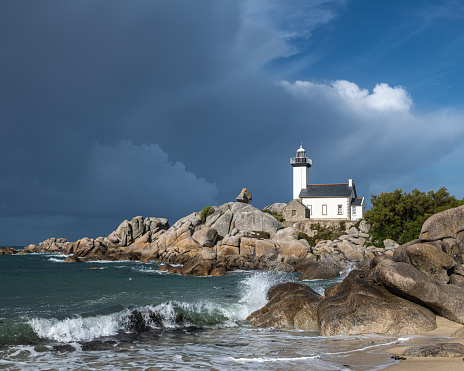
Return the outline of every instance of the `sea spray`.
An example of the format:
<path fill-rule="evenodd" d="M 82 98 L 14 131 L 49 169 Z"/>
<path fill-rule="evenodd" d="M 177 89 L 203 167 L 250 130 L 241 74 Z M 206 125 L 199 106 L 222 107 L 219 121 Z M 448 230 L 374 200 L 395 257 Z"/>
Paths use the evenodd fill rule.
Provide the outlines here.
<path fill-rule="evenodd" d="M 281 282 L 287 281 L 292 278 L 287 273 L 263 272 L 258 272 L 247 276 L 238 283 L 241 293 L 240 300 L 235 303 L 217 303 L 210 300 L 202 299 L 196 302 L 168 301 L 155 305 L 147 305 L 124 309 L 116 313 L 87 316 L 76 315 L 69 318 L 61 319 L 31 318 L 28 323 L 36 335 L 41 338 L 64 343 L 79 342 L 87 342 L 100 338 L 119 335 L 117 333 L 135 333 L 162 330 L 170 330 L 191 327 L 232 327 L 237 326 L 237 322 L 245 320 L 247 316 L 267 303 L 267 293 L 270 287 Z"/>
<path fill-rule="evenodd" d="M 28 322 L 34 331 L 40 338 L 52 340 L 65 343 L 78 342 L 86 342 L 100 337 L 116 335 L 120 327 L 119 323 L 118 314 L 112 314 L 110 315 L 103 315 L 84 318 L 80 316 L 59 320 L 54 318 L 50 319 L 36 318 L 32 319 Z"/>
<path fill-rule="evenodd" d="M 0 273 L 4 285 L 0 293 L 0 369 L 20 370 L 81 369 L 96 369 L 100 370 L 131 369 L 147 370 L 154 365 L 161 369 L 183 369 L 250 370 L 315 369 L 323 371 L 342 370 L 345 364 L 358 371 L 372 371 L 396 362 L 385 355 L 383 346 L 371 347 L 373 342 L 380 344 L 400 340 L 394 337 L 320 337 L 314 332 L 253 327 L 243 319 L 250 313 L 265 304 L 267 291 L 273 284 L 296 279 L 297 273 L 276 274 L 260 272 L 236 271 L 221 277 L 195 277 L 154 273 L 158 263 L 104 262 L 105 269 L 89 270 L 96 262 L 80 264 L 65 264 L 48 260 L 52 255 L 26 254 L 18 256 L 0 256 Z M 124 322 L 135 311 L 161 314 L 161 324 L 154 323 L 142 333 L 125 328 Z M 309 286 L 326 286 L 333 284 L 335 279 L 303 282 Z M 112 329 L 105 333 L 100 327 Z M 34 318 L 36 331 L 31 327 Z M 163 327 L 171 322 L 173 327 Z M 178 315 L 172 316 L 171 308 Z M 194 328 L 184 327 L 193 324 Z M 355 350 L 372 347 L 362 351 Z"/>
<path fill-rule="evenodd" d="M 268 300 L 267 295 L 268 290 L 273 286 L 279 283 L 291 280 L 291 276 L 287 273 L 281 272 L 276 272 L 260 271 L 251 275 L 242 281 L 241 292 L 242 290 L 242 296 L 239 302 L 242 306 L 239 315 L 240 319 L 245 319 L 250 314 L 267 304 Z"/>

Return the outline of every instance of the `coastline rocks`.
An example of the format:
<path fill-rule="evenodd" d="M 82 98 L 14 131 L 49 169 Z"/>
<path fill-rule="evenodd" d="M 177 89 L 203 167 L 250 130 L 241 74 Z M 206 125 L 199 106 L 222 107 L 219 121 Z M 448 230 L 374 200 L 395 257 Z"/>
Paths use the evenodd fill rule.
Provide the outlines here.
<path fill-rule="evenodd" d="M 282 214 L 283 212 L 283 210 L 287 204 L 285 203 L 274 203 L 274 204 L 266 206 L 263 210 L 264 211 L 278 214 Z"/>
<path fill-rule="evenodd" d="M 317 306 L 323 297 L 305 285 L 292 282 L 287 282 L 272 287 L 268 292 L 268 297 L 269 303 L 264 307 L 252 313 L 247 319 L 251 322 L 253 326 L 263 327 L 292 328 L 307 330 L 313 330 L 317 329 Z"/>
<path fill-rule="evenodd" d="M 251 205 L 246 205 L 242 207 L 237 211 L 233 212 L 233 216 L 231 224 L 231 228 L 239 230 L 241 232 L 247 232 L 260 231 L 269 233 L 270 237 L 272 238 L 278 230 L 283 228 L 282 224 L 277 221 L 273 216 L 260 210 L 256 208 Z"/>
<path fill-rule="evenodd" d="M 212 247 L 215 245 L 218 235 L 218 234 L 215 228 L 208 227 L 204 227 L 204 228 L 194 232 L 192 236 L 193 239 L 198 242 L 200 246 L 205 247 Z"/>
<path fill-rule="evenodd" d="M 83 261 L 77 257 L 73 255 L 69 256 L 62 262 L 69 263 L 79 263 Z"/>
<path fill-rule="evenodd" d="M 24 253 L 37 253 L 41 252 L 50 253 L 54 253 L 58 252 L 59 253 L 64 252 L 67 246 L 67 240 L 63 238 L 49 238 L 38 245 L 32 244 L 24 248 Z"/>
<path fill-rule="evenodd" d="M 365 271 L 356 270 L 351 272 L 337 289 L 338 293 L 323 300 L 318 307 L 318 317 L 319 333 L 323 336 L 344 334 L 348 335 L 372 333 L 377 333 L 393 335 L 406 334 L 414 334 L 431 331 L 436 327 L 435 315 L 428 309 L 392 294 L 382 286 L 375 284 Z"/>
<path fill-rule="evenodd" d="M 386 250 L 395 250 L 399 245 L 398 243 L 393 240 L 389 239 L 387 239 L 383 241 L 384 245 Z"/>
<path fill-rule="evenodd" d="M 301 275 L 299 276 L 298 281 L 306 280 L 321 279 L 327 279 L 337 277 L 339 277 L 341 268 L 337 265 L 329 262 L 314 261 L 306 263 L 306 267 Z"/>
<path fill-rule="evenodd" d="M 431 241 L 442 240 L 446 238 L 457 238 L 458 234 L 464 230 L 464 205 L 455 208 L 449 209 L 433 215 L 424 222 L 419 239 L 422 241 Z"/>
<path fill-rule="evenodd" d="M 252 201 L 252 196 L 250 191 L 249 191 L 245 188 L 243 188 L 240 194 L 237 196 L 236 201 L 239 202 L 248 204 L 249 203 Z"/>
<path fill-rule="evenodd" d="M 439 315 L 456 322 L 460 323 L 464 323 L 464 307 L 462 304 L 464 301 L 464 290 L 454 285 L 444 284 L 436 281 L 409 264 L 400 262 L 394 262 L 384 258 L 374 269 L 374 279 L 395 294 L 420 304 L 432 310 Z"/>
<path fill-rule="evenodd" d="M 419 357 L 460 357 L 464 356 L 464 345 L 457 343 L 441 343 L 425 346 L 417 346 L 411 347 L 407 349 L 402 354 L 406 356 Z"/>
<path fill-rule="evenodd" d="M 456 265 L 456 262 L 439 247 L 430 243 L 417 243 L 413 244 L 409 244 L 403 245 L 396 249 L 393 256 L 393 259 L 398 262 L 402 262 L 410 264 L 431 278 L 437 281 L 445 284 L 449 282 L 448 271 Z"/>
<path fill-rule="evenodd" d="M 294 240 L 298 239 L 298 234 L 294 228 L 292 227 L 286 227 L 288 228 L 283 228 L 278 230 L 275 234 L 272 239 L 277 242 L 281 241 L 290 240 Z"/>
<path fill-rule="evenodd" d="M 368 234 L 370 231 L 372 226 L 364 220 L 363 219 L 360 223 L 359 227 L 359 231 L 363 233 Z"/>
<path fill-rule="evenodd" d="M 161 230 L 165 230 L 169 228 L 169 224 L 167 219 L 163 218 L 148 217 L 144 219 L 142 216 L 135 216 L 131 221 L 125 220 L 118 226 L 119 227 L 107 237 L 102 240 L 102 244 L 110 248 L 125 247 L 130 245 L 144 235 L 147 235 L 147 240 L 149 240 L 151 236 L 155 234 Z"/>
<path fill-rule="evenodd" d="M 461 327 L 452 334 L 451 337 L 456 338 L 464 338 L 464 327 Z"/>
<path fill-rule="evenodd" d="M 4 247 L 0 248 L 0 255 L 10 255 L 17 254 L 18 252 L 17 250 L 8 246 L 2 246 Z"/>

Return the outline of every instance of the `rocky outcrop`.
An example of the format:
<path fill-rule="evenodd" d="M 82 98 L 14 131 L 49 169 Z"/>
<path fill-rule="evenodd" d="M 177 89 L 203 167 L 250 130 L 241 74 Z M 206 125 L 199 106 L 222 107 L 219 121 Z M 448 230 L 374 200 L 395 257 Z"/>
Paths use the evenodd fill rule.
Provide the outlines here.
<path fill-rule="evenodd" d="M 218 234 L 215 228 L 207 227 L 205 227 L 193 233 L 192 237 L 200 246 L 205 247 L 212 247 L 215 245 L 218 235 Z"/>
<path fill-rule="evenodd" d="M 339 288 L 336 294 L 327 298 L 321 302 L 318 308 L 318 317 L 319 331 L 321 335 L 352 334 L 378 333 L 394 335 L 403 334 L 415 334 L 430 331 L 436 328 L 435 316 L 430 310 L 390 293 L 386 288 L 375 284 L 366 271 L 355 270 L 350 273 Z"/>
<path fill-rule="evenodd" d="M 442 240 L 446 238 L 451 238 L 456 239 L 460 233 L 464 231 L 464 205 L 456 208 L 450 209 L 436 214 L 427 219 L 423 224 L 419 238 L 422 241 L 433 241 Z"/>
<path fill-rule="evenodd" d="M 441 343 L 424 346 L 417 346 L 411 347 L 407 349 L 402 354 L 406 356 L 417 357 L 460 357 L 464 356 L 464 345 L 457 343 Z"/>
<path fill-rule="evenodd" d="M 376 250 L 371 250 L 373 256 L 369 265 L 363 264 L 364 270 L 353 270 L 343 281 L 326 289 L 326 297 L 321 300 L 317 306 L 317 318 L 318 328 L 321 335 L 374 333 L 393 334 L 412 334 L 426 332 L 435 328 L 435 313 L 455 322 L 464 323 L 464 271 L 461 234 L 461 225 L 463 221 L 462 206 L 432 217 L 423 224 L 421 238 L 398 247 L 394 241 L 385 241 L 386 254 L 375 254 Z M 334 241 L 324 243 L 319 249 L 311 248 L 311 253 L 317 257 L 317 261 L 303 261 L 296 265 L 297 269 L 310 273 L 317 270 L 319 265 L 332 259 L 338 264 L 341 259 L 337 260 L 341 255 L 358 262 L 360 257 L 353 254 L 357 250 L 352 250 L 340 243 L 335 246 Z M 265 318 L 260 323 L 257 319 L 269 312 L 264 308 L 250 316 L 254 324 L 275 326 Z M 341 241 L 360 242 L 361 232 L 350 228 L 349 235 L 340 237 Z M 306 314 L 314 324 L 314 311 Z M 283 230 L 275 236 L 288 235 L 290 231 Z M 277 321 L 279 326 L 284 326 L 285 321 Z M 283 302 L 278 305 L 285 308 L 288 303 Z M 368 256 L 366 251 L 363 255 L 363 262 Z M 299 311 L 297 306 L 292 311 Z M 437 225 L 444 222 L 445 226 Z M 296 327 L 294 322 L 290 326 Z"/>
<path fill-rule="evenodd" d="M 233 214 L 230 233 L 235 229 L 241 232 L 246 232 L 250 233 L 254 231 L 262 231 L 270 234 L 271 239 L 278 230 L 283 228 L 282 224 L 277 221 L 273 216 L 249 205 L 235 207 L 237 203 L 232 209 Z"/>
<path fill-rule="evenodd" d="M 245 203 L 249 204 L 252 200 L 252 196 L 250 191 L 245 188 L 243 188 L 241 192 L 237 197 L 236 200 L 238 202 Z"/>
<path fill-rule="evenodd" d="M 287 282 L 272 287 L 268 292 L 268 297 L 269 303 L 264 307 L 250 315 L 247 320 L 251 321 L 253 326 L 263 327 L 294 328 L 308 330 L 317 330 L 317 306 L 323 297 L 307 286 L 291 282 Z"/>
<path fill-rule="evenodd" d="M 13 255 L 18 253 L 19 252 L 15 249 L 8 246 L 4 246 L 0 248 L 0 255 Z"/>
<path fill-rule="evenodd" d="M 79 258 L 75 256 L 69 256 L 62 262 L 69 263 L 79 263 L 83 261 Z"/>
<path fill-rule="evenodd" d="M 464 290 L 454 285 L 448 285 L 437 281 L 415 268 L 413 265 L 400 262 L 396 262 L 385 259 L 375 267 L 373 272 L 375 280 L 380 283 L 390 291 L 397 295 L 408 299 L 415 302 L 452 321 L 464 323 L 464 294 Z"/>
<path fill-rule="evenodd" d="M 313 261 L 307 263 L 305 268 L 300 276 L 299 275 L 298 281 L 306 280 L 321 279 L 327 279 L 341 276 L 340 275 L 341 267 L 335 264 L 329 262 Z"/>
<path fill-rule="evenodd" d="M 287 204 L 285 203 L 274 203 L 274 204 L 266 206 L 263 210 L 264 211 L 277 214 L 282 214 L 284 209 Z"/>
<path fill-rule="evenodd" d="M 50 253 L 61 253 L 65 251 L 68 245 L 67 239 L 62 238 L 50 238 L 37 245 L 33 244 L 29 245 L 24 248 L 24 252 L 29 253 L 37 253 L 41 252 Z"/>
<path fill-rule="evenodd" d="M 231 202 L 218 206 L 208 207 L 209 213 L 202 221 L 201 212 L 195 212 L 180 219 L 171 226 L 165 218 L 145 217 L 139 216 L 122 221 L 118 227 L 106 237 L 90 238 L 85 237 L 75 242 L 69 242 L 64 239 L 50 239 L 38 245 L 32 245 L 25 248 L 25 252 L 59 252 L 86 260 L 140 260 L 144 262 L 155 261 L 177 265 L 185 265 L 191 261 L 204 261 L 208 269 L 202 271 L 209 275 L 217 268 L 219 272 L 239 269 L 266 269 L 294 271 L 296 266 L 303 262 L 320 262 L 321 266 L 330 267 L 323 274 L 333 276 L 355 262 L 358 266 L 367 265 L 372 258 L 385 253 L 393 255 L 393 248 L 389 245 L 387 249 L 379 249 L 369 245 L 369 235 L 356 228 L 350 228 L 349 233 L 332 241 L 318 241 L 314 247 L 292 227 L 285 228 L 275 217 L 250 205 L 251 193 L 244 188 L 238 198 L 238 202 Z M 302 279 L 321 278 L 322 270 L 316 271 L 314 267 L 303 275 Z M 268 207 L 269 211 L 277 212 L 284 204 L 275 204 Z M 192 274 L 190 269 L 181 270 L 176 268 L 177 273 Z M 361 223 L 364 231 L 369 227 Z"/>
<path fill-rule="evenodd" d="M 169 225 L 168 220 L 164 218 L 149 217 L 144 219 L 142 216 L 136 216 L 131 221 L 125 220 L 120 224 L 116 230 L 103 240 L 103 244 L 111 248 L 128 246 L 137 241 L 141 237 L 145 235 L 147 240 L 149 240 L 151 235 L 155 235 L 158 231 L 168 229 Z"/>
<path fill-rule="evenodd" d="M 265 269 L 293 271 L 298 263 L 319 261 L 339 272 L 354 261 L 362 264 L 379 254 L 383 254 L 386 250 L 366 246 L 369 236 L 352 227 L 350 233 L 333 241 L 320 241 L 316 246 L 312 246 L 291 227 L 285 228 L 270 214 L 262 211 L 244 202 L 231 202 L 213 207 L 204 224 L 198 211 L 178 220 L 170 228 L 167 219 L 137 216 L 130 220 L 125 220 L 108 236 L 95 239 L 85 237 L 75 242 L 69 242 L 64 239 L 50 239 L 38 245 L 32 245 L 26 248 L 27 252 L 60 252 L 87 260 L 125 260 L 158 261 L 177 265 L 184 264 L 193 259 L 208 260 L 208 275 L 218 267 L 219 272 L 240 269 Z M 313 268 L 313 272 L 306 272 L 306 279 L 322 278 Z M 176 273 L 192 274 L 187 270 L 182 270 L 175 268 Z"/>
<path fill-rule="evenodd" d="M 456 262 L 437 245 L 429 243 L 415 243 L 411 244 L 406 244 L 396 249 L 393 257 L 395 261 L 407 263 L 412 265 L 420 271 L 424 273 L 431 278 L 443 283 L 448 283 L 449 281 L 448 271 L 456 265 Z"/>
<path fill-rule="evenodd" d="M 321 335 L 359 334 L 376 333 L 395 335 L 404 334 L 415 334 L 430 331 L 436 328 L 435 315 L 428 309 L 393 294 L 384 287 L 375 283 L 366 271 L 355 270 L 351 272 L 343 282 L 338 285 L 332 296 L 324 298 L 305 286 L 290 282 L 277 285 L 271 288 L 268 293 L 269 302 L 266 306 L 253 313 L 247 318 L 255 326 L 264 326 L 310 330 L 318 330 Z"/>

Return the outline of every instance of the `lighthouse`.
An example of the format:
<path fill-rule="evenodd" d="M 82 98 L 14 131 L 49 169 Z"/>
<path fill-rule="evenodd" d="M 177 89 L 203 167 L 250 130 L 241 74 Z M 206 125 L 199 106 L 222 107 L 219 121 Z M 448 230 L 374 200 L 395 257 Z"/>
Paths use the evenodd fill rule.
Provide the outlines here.
<path fill-rule="evenodd" d="M 312 160 L 306 157 L 306 151 L 302 147 L 302 143 L 296 153 L 296 157 L 290 158 L 290 163 L 293 168 L 293 199 L 298 199 L 301 191 L 304 187 L 305 190 L 309 182 L 309 169 L 312 165 Z"/>

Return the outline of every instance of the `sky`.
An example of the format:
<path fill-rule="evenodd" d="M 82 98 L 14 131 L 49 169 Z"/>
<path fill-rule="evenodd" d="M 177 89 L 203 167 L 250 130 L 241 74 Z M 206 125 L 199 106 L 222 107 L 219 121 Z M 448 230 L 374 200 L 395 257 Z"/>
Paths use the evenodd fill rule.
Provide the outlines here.
<path fill-rule="evenodd" d="M 290 202 L 292 195 L 292 170 L 289 161 L 302 143 L 313 163 L 309 177 L 311 183 L 343 183 L 353 178 L 360 198 L 398 189 L 437 190 L 444 185 L 455 197 L 464 198 L 464 3 L 460 1 L 284 0 L 78 0 L 4 0 L 0 1 L 0 244 L 19 245 L 38 243 L 50 237 L 62 237 L 72 241 L 85 237 L 108 236 L 122 221 L 139 215 L 169 218 L 170 223 L 203 207 L 233 201 L 244 186 L 252 192 L 254 206 L 261 208 L 276 202 Z"/>

